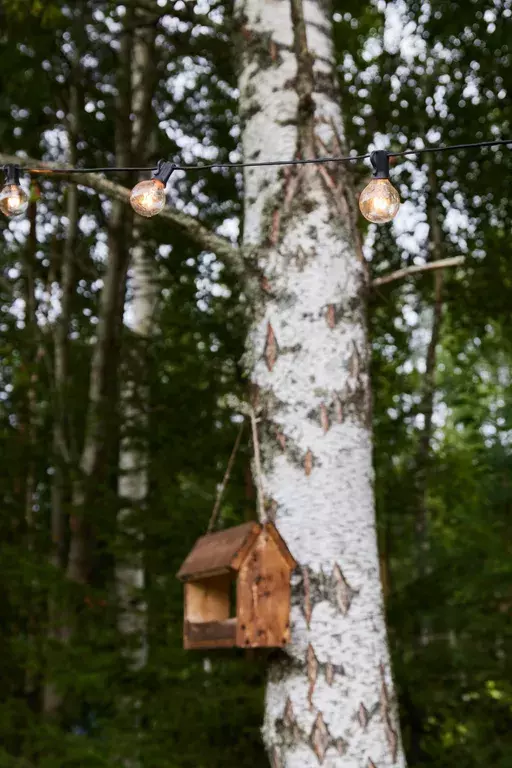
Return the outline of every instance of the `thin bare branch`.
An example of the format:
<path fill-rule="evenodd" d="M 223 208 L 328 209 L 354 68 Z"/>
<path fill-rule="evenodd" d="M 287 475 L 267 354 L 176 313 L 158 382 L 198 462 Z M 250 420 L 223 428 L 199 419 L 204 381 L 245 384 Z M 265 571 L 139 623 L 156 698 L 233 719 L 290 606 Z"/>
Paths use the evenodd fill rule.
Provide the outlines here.
<path fill-rule="evenodd" d="M 458 256 L 427 263 L 422 265 L 415 265 L 398 270 L 374 279 L 371 283 L 372 287 L 378 287 L 403 278 L 407 277 L 411 275 L 428 271 L 447 268 L 459 266 L 463 264 L 465 260 L 465 256 Z"/>

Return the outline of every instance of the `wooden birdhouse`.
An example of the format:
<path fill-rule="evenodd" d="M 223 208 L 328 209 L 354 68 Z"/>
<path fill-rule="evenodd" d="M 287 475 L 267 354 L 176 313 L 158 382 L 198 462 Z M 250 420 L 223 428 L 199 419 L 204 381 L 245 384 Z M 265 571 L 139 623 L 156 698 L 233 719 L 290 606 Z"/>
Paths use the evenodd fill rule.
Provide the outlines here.
<path fill-rule="evenodd" d="M 184 647 L 188 649 L 223 648 L 236 646 L 247 648 L 284 646 L 290 639 L 290 577 L 296 563 L 273 523 L 261 525 L 254 521 L 199 538 L 177 574 L 178 578 L 184 582 Z"/>

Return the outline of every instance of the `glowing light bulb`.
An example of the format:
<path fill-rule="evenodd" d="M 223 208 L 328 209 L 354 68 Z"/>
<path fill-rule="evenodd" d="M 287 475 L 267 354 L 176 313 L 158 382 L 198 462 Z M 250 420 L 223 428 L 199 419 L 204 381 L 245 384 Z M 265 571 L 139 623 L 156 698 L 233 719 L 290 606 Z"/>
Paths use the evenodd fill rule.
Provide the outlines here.
<path fill-rule="evenodd" d="M 177 166 L 173 163 L 160 160 L 150 180 L 141 181 L 133 188 L 130 197 L 130 202 L 133 208 L 138 214 L 148 218 L 159 214 L 165 206 L 166 198 L 165 191 L 165 187 L 169 179 L 176 167 Z"/>
<path fill-rule="evenodd" d="M 0 192 L 0 209 L 7 217 L 14 217 L 23 214 L 27 209 L 29 202 L 28 196 L 19 184 L 19 167 L 12 165 L 6 165 L 4 169 L 6 176 L 6 181 L 5 185 Z"/>
<path fill-rule="evenodd" d="M 166 199 L 164 183 L 158 179 L 154 178 L 139 182 L 133 189 L 130 196 L 130 202 L 134 210 L 140 215 L 146 217 L 151 217 L 160 213 L 165 206 Z"/>
<path fill-rule="evenodd" d="M 361 212 L 366 219 L 374 223 L 385 223 L 391 221 L 397 214 L 400 207 L 400 198 L 398 192 L 387 179 L 376 178 L 372 180 L 365 188 L 360 196 L 359 205 Z"/>
<path fill-rule="evenodd" d="M 374 170 L 374 177 L 361 194 L 359 200 L 359 205 L 361 212 L 366 219 L 374 223 L 385 223 L 391 221 L 397 214 L 400 207 L 400 196 L 389 180 L 390 163 L 387 151 L 383 150 L 378 150 L 371 153 L 370 160 Z"/>

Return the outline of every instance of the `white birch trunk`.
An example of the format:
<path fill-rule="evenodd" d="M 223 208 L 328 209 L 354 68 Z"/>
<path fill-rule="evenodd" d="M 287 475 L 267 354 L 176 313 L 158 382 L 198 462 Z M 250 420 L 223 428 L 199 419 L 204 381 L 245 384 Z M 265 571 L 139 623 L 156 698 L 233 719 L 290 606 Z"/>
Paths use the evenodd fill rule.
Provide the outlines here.
<path fill-rule="evenodd" d="M 380 768 L 405 765 L 395 708 L 381 590 L 374 514 L 369 353 L 365 320 L 365 271 L 355 229 L 354 198 L 343 167 L 304 166 L 285 170 L 277 167 L 247 169 L 245 180 L 244 246 L 261 278 L 261 293 L 247 347 L 247 359 L 262 419 L 263 481 L 267 513 L 275 522 L 301 566 L 293 581 L 292 642 L 281 659 L 272 663 L 266 696 L 264 737 L 273 768 L 312 768 L 320 764 L 332 768 Z M 243 47 L 239 85 L 245 161 L 341 152 L 343 144 L 343 125 L 335 85 L 330 14 L 324 0 L 259 0 L 235 0 Z"/>
<path fill-rule="evenodd" d="M 148 491 L 147 451 L 143 445 L 148 426 L 147 405 L 147 383 L 128 380 L 123 383 L 122 398 L 124 431 L 138 433 L 134 441 L 133 434 L 124 435 L 121 441 L 119 464 L 120 475 L 118 485 L 119 496 L 129 502 L 131 506 L 120 510 L 118 517 L 118 527 L 120 534 L 135 540 L 141 535 L 129 520 L 134 509 L 144 504 Z M 145 584 L 143 559 L 133 544 L 128 558 L 119 557 L 116 566 L 116 579 L 119 608 L 118 629 L 130 645 L 130 666 L 135 672 L 146 664 L 146 606 L 140 596 Z M 157 283 L 152 278 L 152 268 L 148 265 L 144 245 L 136 245 L 132 251 L 131 287 L 133 292 L 132 299 L 128 307 L 131 331 L 143 341 L 147 341 L 151 334 L 157 295 Z M 134 238 L 136 243 L 140 234 L 134 227 Z M 144 361 L 140 361 L 140 373 L 144 371 Z"/>
<path fill-rule="evenodd" d="M 118 533 L 136 540 L 142 535 L 130 521 L 131 510 L 144 505 L 148 492 L 148 454 L 145 443 L 148 427 L 148 387 L 145 378 L 145 356 L 149 339 L 152 335 L 155 309 L 159 292 L 154 263 L 145 243 L 143 234 L 135 224 L 132 231 L 131 273 L 130 278 L 131 300 L 127 305 L 128 326 L 140 341 L 140 359 L 136 360 L 137 374 L 122 382 L 123 430 L 120 448 L 118 494 L 129 502 L 130 506 L 120 510 L 118 517 Z M 116 581 L 119 610 L 118 628 L 130 647 L 130 667 L 136 672 L 145 666 L 147 658 L 147 625 L 146 606 L 140 596 L 145 584 L 144 560 L 135 545 L 127 558 L 118 557 L 116 568 Z M 148 142 L 148 124 L 151 119 L 151 84 L 154 68 L 154 50 L 155 31 L 153 27 L 144 24 L 144 17 L 134 16 L 141 25 L 134 33 L 131 81 L 131 99 L 134 118 L 131 137 L 132 155 L 138 163 L 142 163 L 151 151 L 154 137 Z"/>

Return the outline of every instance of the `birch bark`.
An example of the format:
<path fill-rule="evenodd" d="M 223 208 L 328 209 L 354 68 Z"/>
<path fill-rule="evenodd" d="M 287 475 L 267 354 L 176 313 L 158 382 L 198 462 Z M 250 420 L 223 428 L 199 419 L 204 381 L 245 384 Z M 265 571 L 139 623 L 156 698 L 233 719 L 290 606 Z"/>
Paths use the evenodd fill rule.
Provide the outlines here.
<path fill-rule="evenodd" d="M 282 658 L 272 663 L 267 688 L 264 736 L 273 768 L 404 766 L 404 760 L 396 715 L 383 610 L 374 515 L 369 354 L 365 318 L 366 276 L 355 226 L 354 199 L 344 167 L 318 165 L 288 169 L 251 167 L 245 174 L 244 247 L 261 275 L 261 298 L 256 301 L 255 318 L 248 339 L 246 356 L 262 421 L 263 482 L 268 516 L 274 519 L 301 567 L 293 582 L 292 641 Z M 335 85 L 330 13 L 325 0 L 235 0 L 242 52 L 239 85 L 245 161 L 342 152 L 344 142 L 341 111 Z"/>
<path fill-rule="evenodd" d="M 118 533 L 133 542 L 127 554 L 118 556 L 116 567 L 116 581 L 119 609 L 118 627 L 130 650 L 129 662 L 132 670 L 137 671 L 145 665 L 147 653 L 146 606 L 140 596 L 145 584 L 144 564 L 140 548 L 141 535 L 131 520 L 132 511 L 144 503 L 148 494 L 147 409 L 149 396 L 146 378 L 146 353 L 153 326 L 155 308 L 159 291 L 155 275 L 154 256 L 150 253 L 139 228 L 135 225 L 132 231 L 131 300 L 127 306 L 130 316 L 130 328 L 137 340 L 135 354 L 130 355 L 135 367 L 124 382 L 121 395 L 123 414 L 122 436 L 120 449 L 118 490 L 120 498 L 129 502 L 128 506 L 120 510 L 118 517 Z M 151 132 L 152 113 L 151 104 L 152 85 L 155 72 L 154 46 L 156 34 L 155 26 L 146 26 L 146 17 L 139 15 L 137 21 L 140 26 L 134 32 L 132 64 L 132 161 L 138 164 L 146 163 L 152 148 L 148 136 Z"/>

